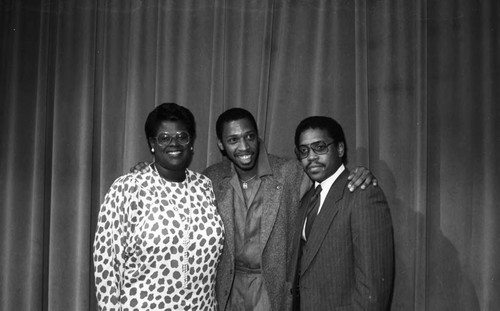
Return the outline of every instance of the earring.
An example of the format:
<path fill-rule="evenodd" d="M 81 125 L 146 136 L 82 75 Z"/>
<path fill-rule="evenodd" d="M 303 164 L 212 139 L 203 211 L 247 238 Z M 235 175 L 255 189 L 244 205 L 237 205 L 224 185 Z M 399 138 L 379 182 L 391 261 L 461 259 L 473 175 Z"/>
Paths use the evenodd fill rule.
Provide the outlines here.
<path fill-rule="evenodd" d="M 154 153 L 154 148 L 151 148 L 151 152 Z"/>
<path fill-rule="evenodd" d="M 191 146 L 190 149 L 192 152 L 194 150 L 193 146 Z"/>

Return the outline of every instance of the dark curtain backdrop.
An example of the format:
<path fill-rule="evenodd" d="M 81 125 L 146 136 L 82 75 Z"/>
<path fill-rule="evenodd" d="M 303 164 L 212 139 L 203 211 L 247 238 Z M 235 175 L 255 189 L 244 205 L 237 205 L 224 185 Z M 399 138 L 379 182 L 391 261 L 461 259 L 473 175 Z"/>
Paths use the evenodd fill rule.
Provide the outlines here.
<path fill-rule="evenodd" d="M 146 115 L 161 102 L 176 102 L 191 109 L 197 118 L 198 135 L 192 169 L 199 171 L 222 158 L 216 146 L 214 125 L 218 115 L 227 108 L 240 106 L 254 113 L 269 152 L 284 156 L 293 156 L 293 131 L 300 120 L 309 115 L 329 115 L 340 121 L 346 131 L 351 168 L 359 164 L 371 168 L 389 199 L 395 231 L 396 271 L 392 310 L 497 310 L 500 306 L 499 230 L 500 140 L 500 3 L 495 0 L 426 0 L 404 1 L 376 0 L 208 0 L 204 1 L 120 0 L 1 0 L 0 5 L 0 310 L 96 310 L 91 259 L 91 247 L 100 203 L 113 180 L 137 162 L 150 160 L 143 128 Z"/>

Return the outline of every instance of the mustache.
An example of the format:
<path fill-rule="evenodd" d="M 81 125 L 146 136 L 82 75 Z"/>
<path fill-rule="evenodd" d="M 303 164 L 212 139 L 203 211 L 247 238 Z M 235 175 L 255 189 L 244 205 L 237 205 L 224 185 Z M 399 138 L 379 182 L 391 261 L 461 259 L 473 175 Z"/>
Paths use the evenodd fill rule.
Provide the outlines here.
<path fill-rule="evenodd" d="M 307 164 L 305 168 L 308 169 L 310 169 L 312 167 L 324 167 L 324 165 L 318 162 L 311 162 Z"/>

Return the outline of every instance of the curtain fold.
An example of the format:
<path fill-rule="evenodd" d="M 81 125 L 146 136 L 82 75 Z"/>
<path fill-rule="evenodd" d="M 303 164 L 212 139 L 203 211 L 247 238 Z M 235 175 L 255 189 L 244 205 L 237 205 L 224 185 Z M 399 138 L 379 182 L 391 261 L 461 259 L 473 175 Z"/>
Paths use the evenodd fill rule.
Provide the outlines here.
<path fill-rule="evenodd" d="M 500 182 L 500 108 L 496 102 L 500 95 L 500 5 L 496 0 L 468 1 L 445 1 L 276 0 L 144 1 L 136 0 L 13 0 L 0 2 L 0 200 L 0 310 L 97 310 L 91 253 L 99 205 L 112 182 L 137 162 L 151 160 L 144 132 L 145 117 L 158 104 L 172 101 L 190 108 L 196 117 L 198 134 L 191 168 L 200 171 L 223 158 L 216 145 L 215 122 L 220 113 L 231 107 L 244 107 L 254 114 L 267 149 L 277 155 L 293 157 L 293 133 L 300 120 L 314 114 L 328 115 L 340 121 L 346 133 L 350 168 L 363 164 L 374 172 L 389 201 L 394 226 L 396 268 L 392 310 L 495 310 L 500 303 L 500 269 L 495 259 L 500 255 L 498 195 L 497 186 Z"/>
<path fill-rule="evenodd" d="M 429 37 L 429 83 L 434 86 L 430 89 L 429 104 L 429 125 L 434 137 L 429 146 L 429 162 L 432 168 L 429 180 L 429 195 L 428 208 L 429 231 L 428 258 L 433 264 L 428 267 L 428 303 L 440 307 L 451 307 L 474 310 L 493 310 L 499 303 L 498 297 L 490 292 L 498 287 L 498 266 L 493 264 L 491 260 L 498 255 L 498 246 L 487 237 L 498 236 L 499 213 L 494 202 L 498 202 L 498 192 L 486 190 L 499 181 L 498 153 L 498 117 L 498 108 L 492 108 L 489 93 L 498 96 L 498 55 L 488 58 L 482 58 L 499 49 L 489 42 L 498 42 L 498 21 L 489 18 L 490 13 L 498 17 L 499 7 L 498 2 L 465 2 L 458 4 L 452 1 L 434 2 L 430 10 Z M 439 280 L 449 280 L 447 285 Z"/>
<path fill-rule="evenodd" d="M 366 11 L 362 12 L 366 17 L 366 73 L 367 77 L 366 108 L 367 119 L 364 123 L 367 128 L 365 133 L 360 134 L 367 142 L 358 147 L 357 153 L 366 153 L 369 161 L 367 165 L 377 174 L 389 202 L 392 218 L 395 225 L 395 250 L 404 250 L 395 252 L 395 283 L 392 306 L 392 310 L 426 310 L 426 274 L 429 264 L 426 257 L 428 232 L 427 224 L 428 156 L 427 152 L 429 140 L 426 118 L 427 100 L 425 93 L 428 82 L 426 74 L 427 67 L 425 27 L 426 19 L 425 2 L 375 1 L 366 3 Z"/>

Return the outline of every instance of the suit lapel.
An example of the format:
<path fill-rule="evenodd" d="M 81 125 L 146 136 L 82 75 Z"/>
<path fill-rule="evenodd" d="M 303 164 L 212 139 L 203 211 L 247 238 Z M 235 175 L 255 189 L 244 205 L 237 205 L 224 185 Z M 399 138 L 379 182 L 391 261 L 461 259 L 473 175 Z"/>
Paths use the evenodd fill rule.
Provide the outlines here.
<path fill-rule="evenodd" d="M 217 187 L 217 191 L 216 196 L 218 199 L 217 205 L 218 211 L 223 221 L 225 229 L 225 240 L 229 249 L 228 249 L 231 255 L 231 258 L 234 258 L 235 245 L 234 236 L 234 212 L 233 205 L 234 199 L 233 190 L 230 182 L 232 178 L 228 177 L 224 177 L 221 181 Z"/>
<path fill-rule="evenodd" d="M 298 261 L 300 257 L 302 237 L 302 232 L 305 219 L 307 212 L 307 207 L 311 197 L 314 191 L 311 188 L 304 196 L 301 201 L 300 207 L 298 211 L 296 226 L 293 231 L 294 233 L 292 242 L 293 242 L 292 256 L 291 260 L 291 264 L 290 266 L 292 270 L 290 270 L 292 274 L 294 280 L 296 277 L 297 265 L 301 263 L 296 261 Z"/>
<path fill-rule="evenodd" d="M 261 237 L 260 242 L 261 250 L 264 250 L 273 228 L 275 223 L 280 206 L 279 201 L 280 203 L 282 192 L 283 186 L 272 178 L 272 176 L 268 176 L 263 178 L 260 187 L 263 188 L 258 190 L 264 195 L 263 201 L 267 204 L 263 204 L 262 208 L 261 227 Z"/>
<path fill-rule="evenodd" d="M 324 202 L 319 215 L 316 218 L 315 222 L 310 232 L 309 238 L 305 246 L 304 253 L 302 259 L 302 273 L 304 273 L 310 265 L 320 248 L 323 241 L 328 232 L 331 225 L 340 208 L 339 202 L 342 198 L 348 182 L 347 178 L 349 174 L 347 168 L 338 178 L 331 187 Z"/>
<path fill-rule="evenodd" d="M 314 187 L 312 187 L 304 196 L 301 201 L 301 204 L 298 212 L 296 224 L 297 227 L 295 231 L 294 240 L 295 242 L 299 243 L 302 238 L 303 228 L 306 216 L 309 203 L 314 192 Z"/>

